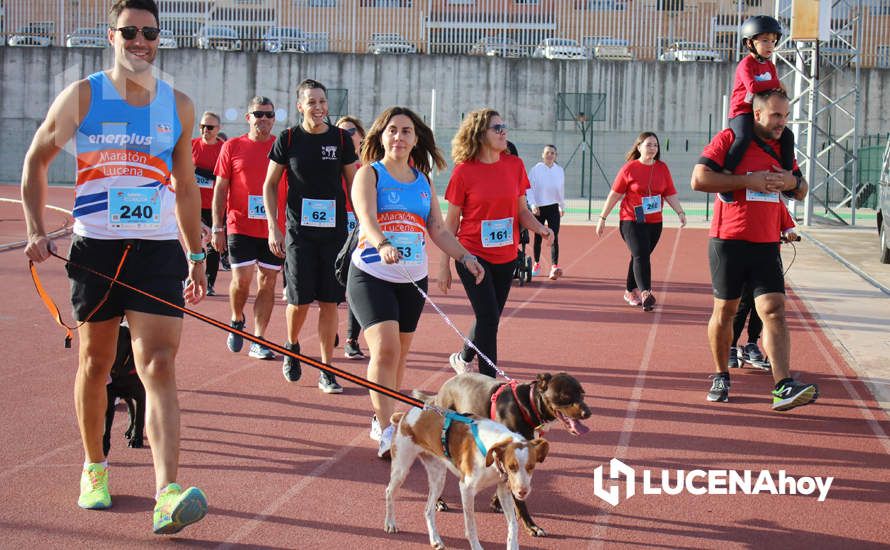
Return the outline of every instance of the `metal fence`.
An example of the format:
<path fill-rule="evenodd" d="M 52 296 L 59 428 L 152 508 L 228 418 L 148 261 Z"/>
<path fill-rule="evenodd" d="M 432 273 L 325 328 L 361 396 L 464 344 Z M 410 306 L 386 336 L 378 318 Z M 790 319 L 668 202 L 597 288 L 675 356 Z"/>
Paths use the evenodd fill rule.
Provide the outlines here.
<path fill-rule="evenodd" d="M 655 60 L 675 47 L 714 52 L 713 58 L 734 62 L 740 56 L 738 34 L 742 20 L 751 15 L 776 13 L 776 1 L 788 6 L 791 0 L 160 0 L 162 27 L 171 32 L 177 47 L 230 47 L 234 49 L 307 52 L 330 51 L 349 53 L 427 53 L 519 56 L 550 56 L 541 46 L 544 39 L 559 38 L 574 41 L 580 51 L 575 57 L 590 58 Z M 0 0 L 0 28 L 4 45 L 66 45 L 69 34 L 106 27 L 107 0 Z M 824 43 L 825 50 L 854 48 L 859 54 L 853 61 L 865 67 L 890 67 L 890 0 L 862 0 L 861 5 L 850 9 L 844 2 L 833 2 L 832 27 L 844 31 L 836 43 Z M 851 9 L 858 12 L 855 25 L 850 27 Z"/>

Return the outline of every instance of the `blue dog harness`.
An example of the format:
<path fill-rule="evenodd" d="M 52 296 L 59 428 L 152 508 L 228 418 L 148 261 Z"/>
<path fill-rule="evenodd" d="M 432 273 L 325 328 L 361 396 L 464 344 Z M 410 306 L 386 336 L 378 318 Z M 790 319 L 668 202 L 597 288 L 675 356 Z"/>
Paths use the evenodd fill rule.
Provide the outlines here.
<path fill-rule="evenodd" d="M 478 434 L 478 426 L 475 420 L 450 411 L 444 414 L 445 419 L 443 425 L 441 435 L 441 440 L 445 457 L 450 459 L 451 455 L 449 451 L 448 440 L 448 431 L 451 425 L 452 421 L 457 421 L 468 425 L 477 446 L 483 456 L 487 456 L 487 450 L 480 438 Z"/>

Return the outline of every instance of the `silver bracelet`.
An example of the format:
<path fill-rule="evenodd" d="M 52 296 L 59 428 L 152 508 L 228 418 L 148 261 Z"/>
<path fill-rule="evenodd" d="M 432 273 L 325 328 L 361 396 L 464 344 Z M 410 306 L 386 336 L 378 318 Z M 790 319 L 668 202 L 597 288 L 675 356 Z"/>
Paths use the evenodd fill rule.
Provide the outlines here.
<path fill-rule="evenodd" d="M 466 266 L 469 261 L 478 261 L 476 257 L 470 253 L 466 253 L 461 257 L 459 261 Z"/>

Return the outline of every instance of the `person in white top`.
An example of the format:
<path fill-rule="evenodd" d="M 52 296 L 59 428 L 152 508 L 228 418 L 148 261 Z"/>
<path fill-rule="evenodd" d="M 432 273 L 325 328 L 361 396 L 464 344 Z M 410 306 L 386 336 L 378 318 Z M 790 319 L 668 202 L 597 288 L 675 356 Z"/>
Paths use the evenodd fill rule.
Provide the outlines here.
<path fill-rule="evenodd" d="M 562 274 L 562 270 L 559 266 L 559 253 L 558 236 L 560 225 L 560 218 L 565 214 L 565 201 L 564 197 L 565 175 L 563 168 L 556 161 L 558 154 L 556 147 L 551 144 L 547 144 L 542 151 L 542 162 L 538 162 L 529 172 L 530 188 L 527 192 L 527 199 L 533 213 L 540 223 L 545 224 L 551 229 L 554 235 L 553 242 L 551 246 L 551 268 L 549 276 L 550 280 L 557 280 Z M 541 273 L 540 260 L 542 238 L 536 234 L 534 238 L 533 251 L 534 261 L 532 273 L 535 277 Z"/>

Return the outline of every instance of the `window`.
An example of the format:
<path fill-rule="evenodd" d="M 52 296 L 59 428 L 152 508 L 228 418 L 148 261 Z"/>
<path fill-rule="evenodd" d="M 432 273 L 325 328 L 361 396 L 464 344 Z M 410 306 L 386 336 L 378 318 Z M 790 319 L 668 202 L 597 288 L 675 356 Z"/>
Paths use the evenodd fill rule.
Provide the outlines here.
<path fill-rule="evenodd" d="M 408 8 L 413 6 L 413 0 L 361 0 L 360 6 L 364 7 L 381 8 L 396 8 L 403 7 Z"/>
<path fill-rule="evenodd" d="M 627 7 L 627 0 L 580 0 L 576 2 L 575 10 L 598 11 L 626 11 Z"/>
<path fill-rule="evenodd" d="M 473 5 L 475 4 L 475 0 L 447 0 L 447 4 L 450 5 Z"/>
<path fill-rule="evenodd" d="M 877 46 L 876 51 L 876 55 L 875 66 L 879 68 L 890 68 L 890 45 L 885 44 Z"/>
<path fill-rule="evenodd" d="M 337 3 L 337 0 L 307 0 L 307 5 L 310 7 L 336 7 Z"/>
<path fill-rule="evenodd" d="M 684 7 L 684 0 L 657 0 L 657 9 L 660 11 L 683 11 Z"/>

